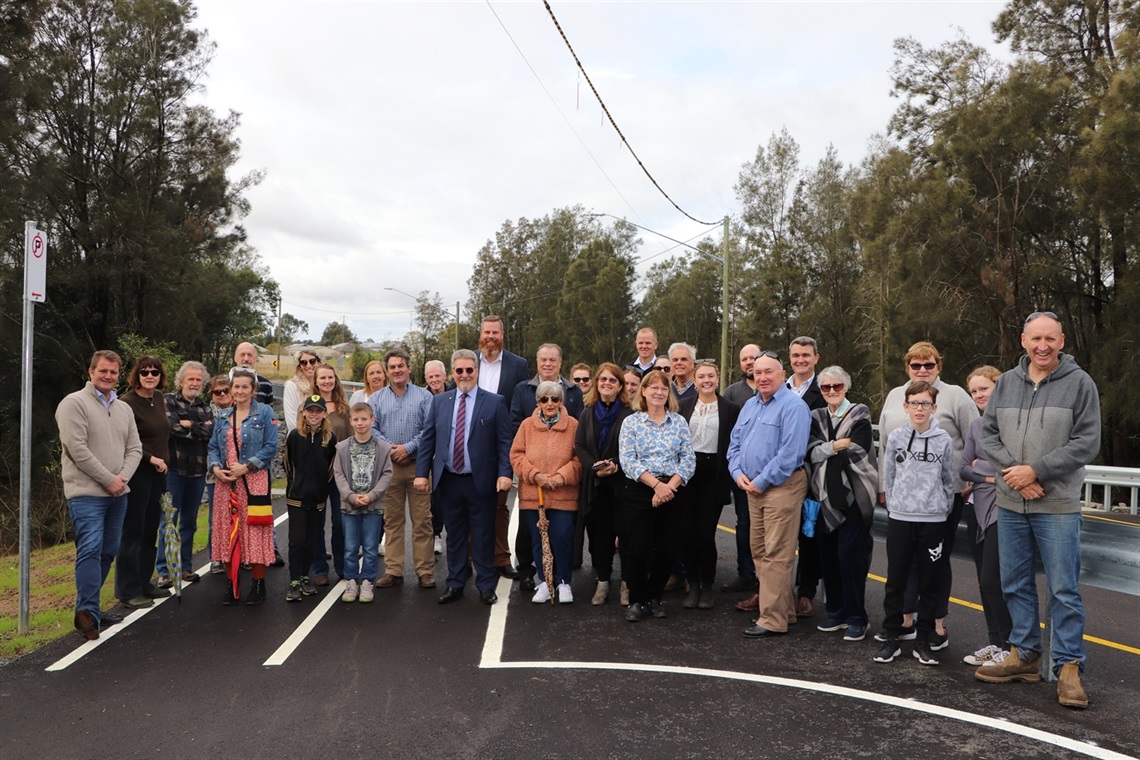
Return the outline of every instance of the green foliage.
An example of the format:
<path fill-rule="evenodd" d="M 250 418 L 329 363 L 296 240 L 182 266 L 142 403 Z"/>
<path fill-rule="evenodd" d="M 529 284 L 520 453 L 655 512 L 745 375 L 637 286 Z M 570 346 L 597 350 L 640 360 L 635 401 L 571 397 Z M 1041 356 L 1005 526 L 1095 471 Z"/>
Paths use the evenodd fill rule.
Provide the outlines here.
<path fill-rule="evenodd" d="M 129 333 L 119 337 L 119 352 L 124 362 L 124 371 L 128 371 L 140 356 L 151 355 L 158 357 L 165 367 L 168 381 L 166 391 L 172 390 L 175 375 L 184 360 L 177 351 L 173 342 L 149 342 L 141 336 Z M 125 380 L 125 372 L 121 375 Z"/>
<path fill-rule="evenodd" d="M 0 247 L 0 341 L 6 356 L 19 355 L 22 272 L 20 244 L 24 220 L 35 219 L 51 241 L 46 303 L 36 307 L 32 465 L 38 476 L 52 459 L 51 446 L 56 436 L 53 411 L 61 398 L 85 382 L 87 362 L 94 349 L 137 350 L 126 335 L 176 356 L 195 358 L 215 368 L 227 363 L 237 342 L 263 333 L 276 305 L 277 288 L 246 243 L 240 220 L 249 209 L 243 193 L 261 178 L 258 174 L 232 178 L 239 155 L 236 114 L 219 115 L 192 101 L 214 50 L 203 33 L 193 28 L 194 6 L 183 0 L 61 0 L 51 3 L 14 1 L 0 8 Z M 18 462 L 15 406 L 0 400 L 0 461 Z M 18 388 L 18 362 L 0 367 L 0 383 Z"/>
<path fill-rule="evenodd" d="M 370 361 L 377 360 L 383 361 L 383 353 L 374 353 L 357 349 L 351 356 L 350 366 L 352 371 L 351 380 L 359 382 L 364 382 L 365 368 Z"/>
<path fill-rule="evenodd" d="M 359 340 L 347 325 L 336 321 L 331 321 L 325 328 L 319 341 L 319 345 L 328 346 L 332 346 L 348 342 L 355 343 Z"/>
<path fill-rule="evenodd" d="M 497 314 L 505 320 L 504 347 L 531 360 L 539 344 L 553 342 L 563 347 L 564 367 L 580 359 L 593 363 L 604 357 L 582 356 L 567 350 L 573 342 L 576 351 L 589 351 L 613 337 L 604 337 L 601 333 L 632 322 L 635 307 L 632 298 L 614 300 L 602 291 L 616 286 L 618 293 L 632 293 L 632 255 L 639 243 L 633 226 L 620 222 L 607 227 L 580 207 L 557 209 L 541 220 L 520 219 L 517 223 L 504 222 L 494 239 L 481 248 L 469 284 L 470 298 L 466 307 L 474 322 L 489 314 Z M 581 316 L 591 303 L 606 303 L 606 326 L 592 328 L 595 337 L 576 341 L 578 321 L 565 319 L 560 307 L 574 308 L 574 314 Z M 619 260 L 599 280 L 603 258 Z M 574 266 L 583 255 L 590 261 Z M 568 279 L 574 265 L 573 282 Z"/>

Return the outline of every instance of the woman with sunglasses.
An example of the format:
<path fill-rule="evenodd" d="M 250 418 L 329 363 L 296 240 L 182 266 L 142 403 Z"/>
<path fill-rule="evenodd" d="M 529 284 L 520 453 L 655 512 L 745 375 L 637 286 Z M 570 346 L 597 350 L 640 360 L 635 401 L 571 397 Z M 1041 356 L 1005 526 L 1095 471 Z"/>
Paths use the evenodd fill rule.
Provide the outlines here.
<path fill-rule="evenodd" d="M 679 407 L 679 414 L 688 422 L 696 461 L 695 474 L 687 486 L 681 509 L 681 553 L 689 590 L 681 605 L 686 609 L 712 609 L 717 558 L 716 539 L 717 524 L 724 505 L 730 501 L 732 479 L 726 462 L 730 435 L 740 413 L 740 407 L 718 394 L 719 374 L 714 362 L 703 360 L 695 364 L 694 379 L 697 394 L 683 400 Z"/>
<path fill-rule="evenodd" d="M 210 382 L 208 395 L 215 428 L 223 410 L 230 408 L 232 404 L 230 377 L 226 374 L 216 375 Z M 211 547 L 213 538 L 213 509 L 216 478 L 211 468 L 207 468 L 206 481 L 206 498 L 209 510 L 207 547 Z M 211 561 L 210 574 L 219 575 L 226 571 L 221 561 Z"/>
<path fill-rule="evenodd" d="M 334 436 L 332 446 L 352 435 L 349 419 L 349 404 L 335 368 L 328 364 L 318 364 L 314 372 L 314 393 L 323 397 L 327 412 L 327 422 Z M 344 533 L 339 490 L 334 486 L 329 489 L 328 501 L 331 529 L 333 568 L 339 578 L 344 578 Z M 316 586 L 329 586 L 329 566 L 325 548 L 326 544 L 325 520 L 322 520 L 316 535 L 314 550 L 314 561 L 309 571 Z M 333 478 L 330 468 L 329 477 L 331 483 Z"/>
<path fill-rule="evenodd" d="M 298 416 L 301 412 L 301 404 L 304 399 L 316 392 L 314 388 L 315 371 L 321 359 L 312 351 L 303 349 L 298 352 L 296 357 L 297 365 L 294 375 L 285 383 L 283 391 L 283 414 L 286 430 L 286 434 L 296 428 L 298 421 Z"/>
<path fill-rule="evenodd" d="M 825 590 L 827 619 L 816 628 L 826 632 L 844 631 L 844 641 L 862 641 L 869 621 L 865 606 L 865 588 L 872 552 L 871 528 L 878 488 L 878 473 L 875 461 L 871 417 L 868 407 L 847 400 L 852 378 L 840 366 L 830 366 L 819 372 L 816 379 L 827 407 L 812 411 L 812 424 L 807 453 L 810 476 L 809 495 L 821 503 L 820 516 L 814 531 L 819 545 L 822 575 Z"/>
<path fill-rule="evenodd" d="M 271 406 L 258 403 L 254 398 L 257 382 L 256 373 L 251 369 L 236 367 L 231 371 L 230 391 L 234 404 L 221 412 L 209 444 L 209 468 L 216 478 L 212 541 L 212 559 L 223 563 L 230 578 L 222 601 L 223 605 L 235 605 L 240 598 L 235 589 L 240 568 L 231 564 L 231 523 L 236 516 L 241 561 L 252 567 L 252 585 L 244 598 L 247 605 L 256 605 L 265 602 L 265 568 L 275 560 L 273 525 L 248 525 L 249 494 L 263 495 L 269 493 L 270 484 L 269 471 L 277 451 L 278 441 L 277 423 Z M 231 504 L 237 507 L 237 515 L 231 515 Z"/>
<path fill-rule="evenodd" d="M 353 392 L 349 400 L 349 408 L 357 403 L 367 403 L 371 395 L 387 385 L 386 369 L 383 362 L 379 360 L 370 360 L 364 368 L 364 387 Z"/>
<path fill-rule="evenodd" d="M 629 569 L 627 574 L 631 602 L 625 615 L 628 622 L 639 622 L 647 612 L 655 618 L 667 617 L 661 598 L 674 561 L 674 549 L 676 545 L 677 511 L 675 500 L 679 492 L 694 475 L 696 464 L 688 423 L 676 412 L 677 402 L 670 388 L 669 376 L 658 370 L 651 370 L 642 378 L 636 411 L 623 422 L 619 437 L 619 464 L 626 478 L 623 496 L 629 517 Z"/>
<path fill-rule="evenodd" d="M 591 561 L 598 582 L 591 603 L 599 606 L 607 601 L 612 573 L 616 538 L 620 555 L 624 588 L 626 584 L 624 577 L 628 565 L 621 495 L 623 480 L 618 459 L 618 440 L 622 423 L 631 412 L 622 371 L 616 364 L 607 362 L 600 365 L 587 387 L 575 441 L 575 451 L 582 467 L 582 478 L 579 493 L 579 515 L 588 536 Z"/>
<path fill-rule="evenodd" d="M 521 519 L 527 527 L 531 537 L 535 567 L 543 578 L 543 550 L 539 526 L 539 505 L 545 506 L 549 544 L 553 559 L 558 602 L 564 604 L 573 602 L 571 583 L 573 558 L 575 514 L 578 509 L 578 485 L 581 475 L 581 465 L 574 452 L 574 444 L 578 423 L 563 406 L 564 390 L 559 381 L 541 381 L 536 390 L 536 408 L 532 415 L 523 421 L 516 434 L 510 452 L 510 461 L 519 483 L 518 500 Z M 535 603 L 549 602 L 555 593 L 545 578 L 537 586 L 531 601 Z"/>
<path fill-rule="evenodd" d="M 958 468 L 970 423 L 979 416 L 977 408 L 968 393 L 962 387 L 944 383 L 940 378 L 942 358 L 935 346 L 925 340 L 912 345 L 903 360 L 909 378 L 908 382 L 891 390 L 884 402 L 879 421 L 879 443 L 878 459 L 880 488 L 884 481 L 883 472 L 886 441 L 890 433 L 907 421 L 905 410 L 905 390 L 914 382 L 927 382 L 937 390 L 937 410 L 935 415 L 940 427 L 950 435 L 954 450 L 954 470 Z M 943 649 L 949 644 L 943 621 L 948 612 L 952 581 L 951 562 L 945 562 L 940 585 L 936 613 L 935 630 L 930 639 L 930 649 L 936 651 Z M 914 619 L 918 604 L 917 569 L 913 566 L 904 596 L 903 640 L 915 640 Z M 965 484 L 959 480 L 953 507 L 947 521 L 943 552 L 949 557 L 954 546 L 957 527 L 963 511 L 962 491 Z M 879 492 L 878 503 L 885 506 L 885 494 Z"/>
<path fill-rule="evenodd" d="M 136 610 L 154 605 L 153 599 L 168 596 L 169 592 L 156 586 L 152 581 L 156 560 L 157 535 L 161 519 L 161 496 L 165 492 L 170 430 L 163 393 L 166 379 L 164 367 L 160 359 L 152 355 L 141 355 L 128 376 L 129 391 L 120 398 L 133 410 L 143 452 L 142 460 L 128 484 L 127 506 L 116 563 L 115 586 L 116 597 L 126 606 Z"/>

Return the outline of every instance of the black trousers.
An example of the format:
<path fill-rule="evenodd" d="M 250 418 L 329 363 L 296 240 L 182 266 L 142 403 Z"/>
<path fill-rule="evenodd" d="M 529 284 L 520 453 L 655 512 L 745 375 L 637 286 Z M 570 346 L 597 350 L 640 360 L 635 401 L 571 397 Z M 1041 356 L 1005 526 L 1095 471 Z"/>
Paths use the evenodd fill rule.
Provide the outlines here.
<path fill-rule="evenodd" d="M 624 507 L 615 487 L 607 485 L 599 485 L 584 521 L 587 534 L 591 559 L 598 581 L 609 581 L 613 573 L 613 562 L 615 554 L 615 538 L 618 542 L 617 553 L 621 561 L 622 576 L 624 580 L 628 559 L 628 546 L 627 529 L 624 523 L 628 521 Z M 614 475 L 615 479 L 622 475 Z"/>
<path fill-rule="evenodd" d="M 629 514 L 629 571 L 626 580 L 628 584 L 631 604 L 660 600 L 675 558 L 673 552 L 677 543 L 678 499 L 684 498 L 681 492 L 672 500 L 658 507 L 652 507 L 653 489 L 637 481 L 628 480 L 625 491 L 625 499 Z"/>
<path fill-rule="evenodd" d="M 158 531 L 161 521 L 161 497 L 166 488 L 165 474 L 157 472 L 148 462 L 142 462 L 128 483 L 130 490 L 127 496 L 127 507 L 123 525 L 120 544 L 115 563 L 115 593 L 117 598 L 125 601 L 142 596 L 154 588 L 151 579 L 155 569 Z"/>
<path fill-rule="evenodd" d="M 287 508 L 289 525 L 288 534 L 288 560 L 290 581 L 300 581 L 307 573 L 314 562 L 316 538 L 325 518 L 324 510 L 290 506 Z"/>
<path fill-rule="evenodd" d="M 974 540 L 977 534 L 976 517 L 971 508 L 966 510 L 967 523 L 970 527 L 971 546 L 987 628 L 988 643 L 1004 649 L 1008 649 L 1012 623 L 1011 618 L 1002 592 L 998 543 L 998 526 L 996 522 L 987 528 L 981 541 Z"/>
<path fill-rule="evenodd" d="M 823 583 L 825 588 L 827 618 L 843 621 L 850 625 L 866 626 L 869 622 L 865 606 L 865 587 L 871 561 L 873 545 L 870 529 L 859 515 L 847 519 L 834 531 L 830 533 L 816 532 Z"/>
<path fill-rule="evenodd" d="M 822 576 L 822 571 L 820 559 L 820 550 L 817 536 L 807 537 L 801 531 L 798 535 L 798 559 L 795 582 L 798 597 L 814 598 L 817 592 L 819 582 Z"/>
<path fill-rule="evenodd" d="M 724 506 L 717 492 L 717 455 L 697 452 L 695 474 L 681 493 L 685 495 L 680 505 L 680 522 L 681 552 L 686 576 L 690 582 L 710 585 L 714 582 L 717 562 L 716 535 L 717 525 Z"/>
<path fill-rule="evenodd" d="M 953 582 L 952 568 L 949 559 L 955 545 L 957 529 L 963 513 L 964 501 L 960 493 L 955 495 L 952 509 L 943 526 L 944 533 L 946 562 L 940 571 L 942 575 L 939 579 L 937 604 L 934 613 L 936 619 L 943 619 L 948 615 L 950 598 Z M 917 567 L 912 567 L 905 591 L 904 602 L 904 612 L 910 614 L 917 611 L 918 584 Z"/>
<path fill-rule="evenodd" d="M 917 604 L 918 618 L 916 625 L 919 640 L 927 641 L 934 629 L 935 611 L 938 601 L 940 576 L 948 560 L 945 548 L 945 523 L 908 522 L 888 518 L 888 526 L 886 546 L 888 563 L 884 603 L 884 630 L 890 638 L 897 639 L 901 632 L 904 607 L 904 595 L 912 565 L 916 568 L 918 597 Z"/>

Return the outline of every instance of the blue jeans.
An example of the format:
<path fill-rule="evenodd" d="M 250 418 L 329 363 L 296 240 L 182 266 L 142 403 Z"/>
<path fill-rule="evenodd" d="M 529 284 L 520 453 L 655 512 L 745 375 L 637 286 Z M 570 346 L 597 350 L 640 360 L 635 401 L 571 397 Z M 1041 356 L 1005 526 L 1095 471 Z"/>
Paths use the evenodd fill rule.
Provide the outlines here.
<path fill-rule="evenodd" d="M 215 486 L 215 482 L 210 482 L 206 484 L 206 497 L 208 508 L 208 519 L 207 526 L 208 530 L 207 545 L 207 552 L 210 553 L 212 549 L 212 538 L 213 508 Z M 276 546 L 276 536 L 275 538 L 275 548 Z"/>
<path fill-rule="evenodd" d="M 553 560 L 556 583 L 571 583 L 572 559 L 576 513 L 568 510 L 548 509 L 544 511 L 549 522 L 548 535 Z M 537 526 L 539 513 L 537 509 L 520 510 L 520 515 L 530 534 L 533 549 L 532 554 L 539 582 L 545 581 L 542 561 L 543 555 L 540 531 Z"/>
<path fill-rule="evenodd" d="M 1052 655 L 1055 670 L 1065 663 L 1076 662 L 1083 673 L 1085 657 L 1083 637 L 1085 616 L 1079 588 L 1081 514 L 1022 514 L 998 507 L 998 536 L 1003 594 L 1012 620 L 1011 642 L 1025 661 L 1041 654 L 1043 647 L 1039 618 L 1035 560 L 1040 556 L 1047 581 L 1052 630 Z"/>
<path fill-rule="evenodd" d="M 329 513 L 332 524 L 332 534 L 331 539 L 334 570 L 339 577 L 344 578 L 345 541 L 342 518 L 340 495 L 334 486 L 329 492 L 328 507 L 325 511 Z M 314 544 L 314 559 L 310 575 L 314 577 L 321 575 L 329 575 L 329 565 L 326 556 L 326 540 L 325 521 L 322 519 Z"/>
<path fill-rule="evenodd" d="M 68 507 L 74 529 L 76 549 L 75 578 L 77 594 L 76 611 L 87 610 L 98 618 L 100 613 L 100 592 L 119 547 L 123 523 L 126 512 L 127 498 L 125 494 L 117 497 L 104 497 L 84 496 L 68 499 Z"/>
<path fill-rule="evenodd" d="M 167 481 L 167 489 L 170 493 L 179 525 L 180 545 L 181 573 L 187 574 L 193 572 L 193 542 L 198 514 L 205 485 L 205 476 L 188 477 L 169 470 L 166 475 Z M 165 518 L 159 531 L 156 567 L 159 576 L 168 576 L 180 569 L 169 568 L 166 561 Z"/>
<path fill-rule="evenodd" d="M 378 547 L 383 521 L 383 515 L 377 511 L 354 515 L 342 514 L 344 550 L 343 557 L 344 578 L 351 580 L 375 582 L 378 570 Z M 358 552 L 362 552 L 363 556 L 362 560 L 358 560 Z"/>

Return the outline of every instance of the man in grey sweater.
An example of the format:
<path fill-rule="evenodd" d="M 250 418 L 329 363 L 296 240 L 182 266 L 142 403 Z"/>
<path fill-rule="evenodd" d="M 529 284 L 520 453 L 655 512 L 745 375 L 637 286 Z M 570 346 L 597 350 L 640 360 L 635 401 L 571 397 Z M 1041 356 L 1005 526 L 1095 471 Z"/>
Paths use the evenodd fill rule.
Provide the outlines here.
<path fill-rule="evenodd" d="M 65 397 L 57 407 L 56 418 L 62 445 L 61 463 L 64 493 L 74 528 L 76 548 L 75 577 L 77 596 L 74 625 L 87 640 L 97 639 L 101 627 L 122 619 L 100 611 L 100 591 L 118 550 L 126 508 L 128 484 L 141 459 L 142 449 L 133 412 L 126 404 L 118 401 L 115 390 L 122 362 L 113 351 L 96 351 L 89 365 L 89 381 L 84 388 Z"/>
<path fill-rule="evenodd" d="M 1063 354 L 1064 337 L 1059 319 L 1053 312 L 1033 312 L 1025 323 L 1020 341 L 1027 354 L 1017 367 L 1001 375 L 982 419 L 982 443 L 984 454 L 998 472 L 997 487 L 998 525 L 1002 587 L 1013 623 L 1010 655 L 1000 665 L 978 668 L 976 678 L 991 683 L 1040 681 L 1040 658 L 1043 648 L 1039 619 L 1034 556 L 1038 553 L 1046 571 L 1053 632 L 1051 650 L 1058 681 L 1058 700 L 1064 706 L 1086 708 L 1089 702 L 1080 678 L 1085 659 L 1083 636 L 1085 617 L 1079 586 L 1080 558 L 1081 490 L 1086 467 L 1099 452 L 1101 433 L 1099 396 L 1095 384 L 1070 355 Z"/>

